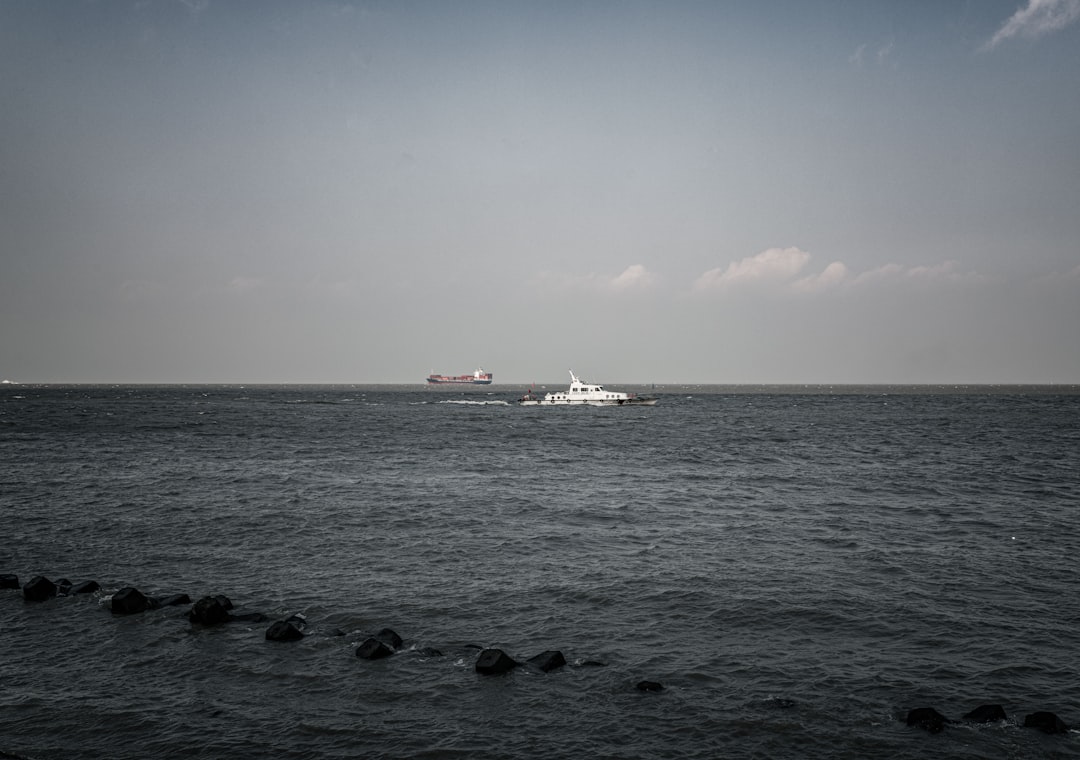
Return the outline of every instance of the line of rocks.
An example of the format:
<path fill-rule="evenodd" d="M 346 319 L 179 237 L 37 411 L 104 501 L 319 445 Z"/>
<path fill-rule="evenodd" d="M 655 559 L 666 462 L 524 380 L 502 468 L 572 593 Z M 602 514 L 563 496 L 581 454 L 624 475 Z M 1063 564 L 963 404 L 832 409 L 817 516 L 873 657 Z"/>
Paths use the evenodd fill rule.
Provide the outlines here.
<path fill-rule="evenodd" d="M 523 664 L 545 673 L 565 666 L 567 662 L 561 650 L 547 650 L 522 662 L 515 659 L 500 648 L 469 647 L 481 649 L 473 667 L 479 675 L 499 675 L 507 673 Z M 188 618 L 193 624 L 212 626 L 234 621 L 263 622 L 268 618 L 260 613 L 235 613 L 233 603 L 223 594 L 203 596 L 189 609 Z M 115 615 L 131 615 L 162 607 L 192 603 L 188 594 L 175 594 L 163 597 L 150 597 L 133 587 L 125 587 L 112 594 L 109 607 Z M 43 576 L 36 576 L 20 588 L 27 602 L 39 602 L 53 597 L 92 593 L 102 589 L 96 581 L 86 581 L 76 584 L 64 578 L 54 582 Z M 402 649 L 404 639 L 391 629 L 385 627 L 358 645 L 355 654 L 360 659 L 377 660 L 392 656 Z M 297 641 L 304 638 L 307 622 L 303 615 L 295 614 L 286 619 L 273 622 L 265 632 L 265 640 L 279 642 Z M 906 719 L 907 726 L 920 728 L 934 734 L 941 732 L 948 725 L 960 722 L 949 719 L 932 707 L 922 707 L 909 710 Z M 1040 730 L 1048 734 L 1066 734 L 1070 729 L 1054 712 L 1038 711 L 1025 716 L 1023 726 Z M 961 721 L 970 724 L 988 724 L 1008 720 L 1002 705 L 984 704 L 964 715 Z M 0 574 L 0 589 L 20 589 L 18 577 L 13 574 Z M 641 692 L 661 692 L 665 687 L 656 681 L 642 680 L 634 686 Z M 432 648 L 422 648 L 419 652 L 426 656 L 441 656 L 442 652 Z M 603 666 L 599 661 L 585 661 L 583 666 Z"/>
<path fill-rule="evenodd" d="M 480 650 L 473 669 L 480 675 L 502 675 L 523 664 L 544 674 L 568 664 L 561 650 L 548 650 L 520 662 L 501 649 L 470 645 L 466 648 Z M 214 626 L 233 621 L 263 622 L 269 618 L 260 613 L 237 613 L 228 597 L 218 594 L 202 597 L 192 605 L 187 616 L 191 623 L 204 626 Z M 132 615 L 163 607 L 192 604 L 188 594 L 175 594 L 162 597 L 148 596 L 135 587 L 123 587 L 110 597 L 110 611 L 116 615 Z M 54 597 L 90 593 L 102 590 L 96 580 L 73 584 L 65 578 L 54 582 L 43 576 L 36 576 L 20 588 L 26 602 L 40 602 Z M 401 636 L 388 627 L 363 640 L 354 653 L 359 659 L 376 660 L 392 656 L 402 649 L 404 642 Z M 305 638 L 307 622 L 303 615 L 295 614 L 286 619 L 272 622 L 265 632 L 265 640 L 279 642 L 297 641 Z M 0 589 L 20 589 L 18 576 L 11 574 L 0 574 Z M 655 681 L 641 681 L 635 687 L 641 691 L 660 692 L 664 687 Z M 424 656 L 443 656 L 438 649 L 426 647 L 417 651 Z M 604 666 L 602 662 L 591 660 L 583 662 L 581 666 Z"/>
<path fill-rule="evenodd" d="M 908 726 L 920 728 L 933 734 L 940 733 L 947 725 L 961 722 L 971 724 L 987 724 L 1007 721 L 1007 714 L 1000 704 L 983 704 L 962 716 L 961 721 L 951 720 L 932 707 L 914 708 L 907 713 L 906 722 Z M 1070 729 L 1055 713 L 1048 711 L 1038 711 L 1026 715 L 1022 725 L 1027 728 L 1035 728 L 1047 734 L 1067 734 Z"/>

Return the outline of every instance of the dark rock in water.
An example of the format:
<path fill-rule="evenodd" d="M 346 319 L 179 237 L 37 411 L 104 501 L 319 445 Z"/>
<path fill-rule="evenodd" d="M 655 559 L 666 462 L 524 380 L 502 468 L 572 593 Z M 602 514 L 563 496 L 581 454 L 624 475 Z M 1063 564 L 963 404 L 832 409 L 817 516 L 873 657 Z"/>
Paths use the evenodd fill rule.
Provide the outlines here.
<path fill-rule="evenodd" d="M 0 574 L 0 589 L 19 589 L 20 587 L 18 580 L 18 576 L 14 574 Z"/>
<path fill-rule="evenodd" d="M 417 650 L 417 654 L 426 657 L 440 657 L 444 654 L 439 650 L 435 648 L 429 647 L 424 647 Z"/>
<path fill-rule="evenodd" d="M 127 615 L 140 613 L 145 611 L 151 607 L 151 600 L 136 588 L 132 587 L 125 587 L 116 592 L 112 597 L 111 602 L 111 611 L 115 614 Z"/>
<path fill-rule="evenodd" d="M 663 685 L 654 681 L 644 680 L 637 683 L 635 688 L 640 691 L 651 692 L 658 692 L 664 689 Z"/>
<path fill-rule="evenodd" d="M 42 601 L 57 596 L 57 588 L 55 584 L 47 578 L 40 576 L 36 576 L 23 586 L 23 596 L 26 601 Z"/>
<path fill-rule="evenodd" d="M 907 713 L 906 724 L 909 726 L 921 728 L 931 733 L 940 733 L 949 720 L 933 708 L 925 707 L 912 709 Z"/>
<path fill-rule="evenodd" d="M 227 620 L 232 621 L 260 622 L 264 622 L 269 619 L 265 614 L 257 612 L 251 613 L 228 613 Z"/>
<path fill-rule="evenodd" d="M 356 650 L 356 656 L 365 659 L 373 660 L 388 657 L 394 654 L 393 649 L 383 642 L 372 637 L 365 640 Z"/>
<path fill-rule="evenodd" d="M 265 638 L 272 641 L 294 641 L 302 639 L 304 635 L 292 622 L 286 621 L 279 621 L 272 624 L 266 631 Z"/>
<path fill-rule="evenodd" d="M 789 709 L 794 707 L 798 704 L 796 701 L 789 698 L 776 697 L 765 701 L 766 706 L 778 709 Z"/>
<path fill-rule="evenodd" d="M 206 596 L 197 601 L 192 607 L 189 613 L 189 618 L 192 623 L 203 625 L 217 625 L 228 621 L 230 617 L 228 610 L 233 606 L 226 597 L 219 595 L 217 596 Z"/>
<path fill-rule="evenodd" d="M 170 606 L 177 606 L 183 604 L 190 604 L 191 600 L 188 594 L 184 593 L 180 593 L 160 598 L 158 601 L 158 605 L 163 607 Z"/>
<path fill-rule="evenodd" d="M 555 669 L 566 665 L 566 661 L 561 651 L 556 651 L 548 650 L 537 655 L 529 659 L 528 663 L 544 672 L 549 672 Z"/>
<path fill-rule="evenodd" d="M 400 649 L 403 642 L 402 638 L 395 632 L 388 628 L 384 628 L 375 634 L 374 638 L 395 650 Z"/>
<path fill-rule="evenodd" d="M 1040 711 L 1025 716 L 1023 727 L 1036 728 L 1044 733 L 1051 734 L 1061 734 L 1068 733 L 1069 728 L 1055 713 L 1047 711 Z"/>
<path fill-rule="evenodd" d="M 57 595 L 67 595 L 72 587 L 72 582 L 68 579 L 62 578 L 55 581 L 57 588 Z"/>
<path fill-rule="evenodd" d="M 964 721 L 983 724 L 994 723 L 1006 720 L 1007 716 L 1002 706 L 998 704 L 983 704 L 963 716 Z"/>
<path fill-rule="evenodd" d="M 69 594 L 79 594 L 92 593 L 100 590 L 100 586 L 98 582 L 91 580 L 76 584 L 69 589 Z"/>
<path fill-rule="evenodd" d="M 516 667 L 518 663 L 503 651 L 499 649 L 492 648 L 482 650 L 475 664 L 475 668 L 476 672 L 486 675 L 494 675 L 506 673 Z"/>

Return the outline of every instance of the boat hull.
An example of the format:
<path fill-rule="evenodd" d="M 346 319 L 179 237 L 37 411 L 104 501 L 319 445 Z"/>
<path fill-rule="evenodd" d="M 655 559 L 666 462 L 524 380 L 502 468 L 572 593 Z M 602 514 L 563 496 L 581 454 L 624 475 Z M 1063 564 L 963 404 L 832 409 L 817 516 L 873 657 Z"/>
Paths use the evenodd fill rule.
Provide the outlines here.
<path fill-rule="evenodd" d="M 431 377 L 427 378 L 427 383 L 441 385 L 447 384 L 454 385 L 462 384 L 467 385 L 490 385 L 494 381 L 491 379 L 475 379 L 470 376 L 464 379 L 446 378 L 435 378 Z"/>
<path fill-rule="evenodd" d="M 568 399 L 548 400 L 544 399 L 532 400 L 523 400 L 518 403 L 523 406 L 597 406 L 601 407 L 614 406 L 655 406 L 659 400 L 655 398 L 633 398 L 629 399 L 605 400 L 580 400 Z"/>

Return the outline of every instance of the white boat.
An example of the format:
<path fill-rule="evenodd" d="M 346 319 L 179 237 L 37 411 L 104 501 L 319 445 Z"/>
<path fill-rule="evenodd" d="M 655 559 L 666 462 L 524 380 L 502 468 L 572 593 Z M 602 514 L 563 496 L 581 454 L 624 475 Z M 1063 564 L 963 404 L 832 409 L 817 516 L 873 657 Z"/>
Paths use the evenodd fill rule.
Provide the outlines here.
<path fill-rule="evenodd" d="M 618 392 L 605 390 L 601 385 L 590 384 L 581 380 L 570 370 L 571 383 L 568 390 L 564 391 L 546 393 L 542 398 L 530 391 L 519 399 L 519 404 L 527 406 L 538 405 L 582 405 L 599 406 L 642 405 L 653 406 L 659 401 L 655 396 L 639 396 L 632 393 Z"/>

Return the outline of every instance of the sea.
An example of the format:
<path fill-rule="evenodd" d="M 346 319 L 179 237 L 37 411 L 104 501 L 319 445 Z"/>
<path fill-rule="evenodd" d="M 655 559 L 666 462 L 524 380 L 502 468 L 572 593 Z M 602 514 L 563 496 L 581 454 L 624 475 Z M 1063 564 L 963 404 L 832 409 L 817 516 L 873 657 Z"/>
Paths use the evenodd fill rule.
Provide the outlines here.
<path fill-rule="evenodd" d="M 99 583 L 100 590 L 27 602 L 20 587 L 0 591 L 0 758 L 508 758 L 1075 758 L 1080 753 L 1080 386 L 616 386 L 659 395 L 656 407 L 519 407 L 520 387 L 428 388 L 417 386 L 75 386 L 10 384 L 0 387 L 0 574 Z M 157 600 L 184 593 L 191 601 L 114 615 L 112 595 L 129 586 Z M 227 596 L 234 618 L 220 625 L 193 624 L 188 615 L 196 600 Z M 403 639 L 393 655 L 375 660 L 356 656 L 359 646 L 385 628 Z M 931 706 L 951 721 L 935 733 L 906 723 L 909 710 Z M 496 676 L 475 669 L 484 649 L 499 649 L 519 666 Z M 1026 715 L 1051 711 L 1071 730 L 1051 735 L 1024 725 Z M 985 703 L 1002 706 L 1006 719 L 979 725 L 962 717 Z M 270 624 L 291 618 L 302 639 L 268 641 Z M 557 650 L 567 664 L 545 671 L 528 660 Z"/>

